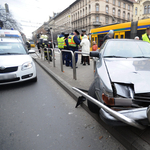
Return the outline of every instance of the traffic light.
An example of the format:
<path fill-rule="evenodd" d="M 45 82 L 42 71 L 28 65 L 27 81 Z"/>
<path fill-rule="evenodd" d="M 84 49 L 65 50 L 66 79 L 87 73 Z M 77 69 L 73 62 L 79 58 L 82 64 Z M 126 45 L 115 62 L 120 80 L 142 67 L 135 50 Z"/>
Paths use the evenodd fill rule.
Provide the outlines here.
<path fill-rule="evenodd" d="M 41 38 L 40 37 L 39 33 L 38 35 L 37 33 L 37 39 Z"/>
<path fill-rule="evenodd" d="M 0 27 L 2 28 L 3 27 L 3 23 L 0 19 Z"/>
<path fill-rule="evenodd" d="M 50 34 L 50 29 L 45 30 L 47 31 L 47 34 Z"/>

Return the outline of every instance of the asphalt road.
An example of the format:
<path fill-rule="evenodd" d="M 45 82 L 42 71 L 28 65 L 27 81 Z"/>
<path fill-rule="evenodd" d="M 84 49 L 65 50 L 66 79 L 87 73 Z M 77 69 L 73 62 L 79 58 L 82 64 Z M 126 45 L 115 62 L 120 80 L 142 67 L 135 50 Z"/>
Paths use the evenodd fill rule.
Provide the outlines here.
<path fill-rule="evenodd" d="M 125 150 L 125 148 L 116 140 L 99 124 L 84 110 L 80 107 L 77 109 L 75 109 L 75 101 L 54 81 L 37 65 L 37 69 L 38 79 L 37 83 L 26 82 L 24 83 L 10 85 L 0 86 L 0 150 Z"/>

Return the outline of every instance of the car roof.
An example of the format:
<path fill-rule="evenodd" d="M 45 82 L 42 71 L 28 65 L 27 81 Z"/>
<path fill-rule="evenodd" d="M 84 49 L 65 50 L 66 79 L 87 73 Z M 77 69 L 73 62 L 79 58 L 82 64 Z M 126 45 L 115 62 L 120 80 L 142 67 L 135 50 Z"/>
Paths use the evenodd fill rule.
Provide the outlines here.
<path fill-rule="evenodd" d="M 18 38 L 0 38 L 0 43 L 7 42 L 9 42 L 14 43 L 12 42 L 22 43 L 20 39 Z"/>

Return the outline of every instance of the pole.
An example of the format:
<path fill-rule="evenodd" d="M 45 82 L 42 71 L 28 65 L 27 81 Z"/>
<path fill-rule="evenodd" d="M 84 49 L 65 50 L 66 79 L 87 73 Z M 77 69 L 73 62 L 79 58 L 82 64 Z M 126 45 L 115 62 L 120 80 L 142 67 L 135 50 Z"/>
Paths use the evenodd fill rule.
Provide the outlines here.
<path fill-rule="evenodd" d="M 52 56 L 53 54 L 53 67 L 55 67 L 55 53 L 54 48 L 53 35 L 52 28 L 50 28 L 51 32 L 52 44 L 53 52 Z"/>

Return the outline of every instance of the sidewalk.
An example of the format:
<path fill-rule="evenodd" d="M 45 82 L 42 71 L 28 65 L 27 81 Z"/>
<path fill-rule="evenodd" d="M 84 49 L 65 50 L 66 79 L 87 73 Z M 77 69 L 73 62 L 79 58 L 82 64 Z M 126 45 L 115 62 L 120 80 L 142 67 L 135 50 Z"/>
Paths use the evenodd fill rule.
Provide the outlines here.
<path fill-rule="evenodd" d="M 64 66 L 64 72 L 61 72 L 60 61 L 60 55 L 57 51 L 56 54 L 56 59 L 55 63 L 56 65 L 55 69 L 53 66 L 53 62 L 50 62 L 50 64 L 46 61 L 39 59 L 34 53 L 32 56 L 37 63 L 57 82 L 62 88 L 76 100 L 78 100 L 77 99 L 79 95 L 70 88 L 73 87 L 77 87 L 83 89 L 88 90 L 90 86 L 94 79 L 94 73 L 93 64 L 93 60 L 90 60 L 91 65 L 89 67 L 88 65 L 84 66 L 80 64 L 81 57 L 79 54 L 79 58 L 77 66 L 78 66 L 77 71 L 76 69 L 77 75 L 77 80 L 74 80 L 73 77 L 73 70 L 69 67 Z M 128 126 L 126 127 L 112 127 L 108 125 L 106 125 L 103 121 L 102 122 L 98 116 L 90 112 L 87 107 L 86 103 L 85 102 L 82 106 L 85 110 L 97 120 L 100 124 L 104 126 L 106 130 L 107 130 L 123 145 L 128 149 L 135 150 L 150 150 L 150 128 L 147 127 L 145 130 L 140 130 L 133 127 Z"/>

